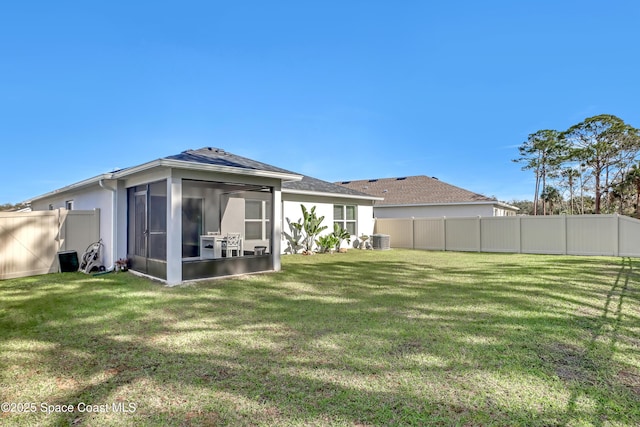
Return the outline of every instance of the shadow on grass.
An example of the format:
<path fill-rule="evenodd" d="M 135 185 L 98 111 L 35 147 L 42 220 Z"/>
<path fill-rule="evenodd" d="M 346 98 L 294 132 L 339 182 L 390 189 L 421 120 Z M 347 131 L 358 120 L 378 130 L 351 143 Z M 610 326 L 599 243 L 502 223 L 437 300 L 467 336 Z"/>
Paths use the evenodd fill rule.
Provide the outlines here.
<path fill-rule="evenodd" d="M 406 250 L 407 259 L 369 260 L 365 256 L 292 260 L 283 273 L 169 289 L 126 275 L 110 275 L 98 280 L 76 275 L 0 283 L 0 321 L 3 374 L 2 382 L 20 380 L 25 384 L 10 389 L 12 399 L 35 398 L 22 392 L 25 388 L 52 404 L 138 402 L 137 412 L 110 418 L 88 413 L 4 416 L 5 422 L 55 424 L 267 425 L 281 424 L 408 425 L 562 425 L 574 420 L 626 422 L 640 415 L 638 395 L 628 380 L 638 373 L 632 364 L 614 361 L 619 339 L 633 339 L 629 310 L 624 310 L 623 300 L 637 304 L 637 277 L 629 259 L 612 277 L 611 261 L 600 263 L 595 271 L 560 257 L 550 267 L 542 257 L 525 265 L 512 256 L 464 258 L 467 265 L 441 265 Z M 548 395 L 523 399 L 514 394 L 511 401 L 502 399 L 507 387 L 537 393 L 549 387 Z M 29 372 L 34 380 L 47 380 L 47 390 L 37 389 L 22 373 Z M 565 396 L 568 403 L 545 406 L 546 400 Z M 584 305 L 603 314 L 599 317 L 576 310 Z M 579 405 L 583 396 L 598 402 L 595 408 Z M 478 382 L 490 378 L 494 384 Z"/>

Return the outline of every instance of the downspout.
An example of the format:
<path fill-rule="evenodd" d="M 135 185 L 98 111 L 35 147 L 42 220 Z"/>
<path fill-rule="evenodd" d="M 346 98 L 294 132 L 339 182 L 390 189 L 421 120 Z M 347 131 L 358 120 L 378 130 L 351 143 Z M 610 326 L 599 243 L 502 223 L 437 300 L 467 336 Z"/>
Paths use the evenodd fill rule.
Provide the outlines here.
<path fill-rule="evenodd" d="M 112 188 L 104 184 L 104 179 L 100 179 L 99 182 L 100 187 L 104 189 L 112 192 L 112 242 L 111 246 L 112 258 L 112 265 L 106 271 L 112 271 L 115 269 L 115 265 L 117 253 L 117 201 L 117 192 L 116 188 Z M 117 180 L 116 183 L 117 186 Z"/>

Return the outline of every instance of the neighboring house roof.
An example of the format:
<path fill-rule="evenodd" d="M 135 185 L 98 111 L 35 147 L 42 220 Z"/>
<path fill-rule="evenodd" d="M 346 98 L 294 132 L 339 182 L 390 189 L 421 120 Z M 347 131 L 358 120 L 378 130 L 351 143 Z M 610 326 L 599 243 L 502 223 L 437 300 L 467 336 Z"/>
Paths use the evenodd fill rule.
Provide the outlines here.
<path fill-rule="evenodd" d="M 384 197 L 384 200 L 376 202 L 375 206 L 431 205 L 481 203 L 492 203 L 510 207 L 516 210 L 518 209 L 500 202 L 495 199 L 443 182 L 433 177 L 421 175 L 417 176 L 345 181 L 336 183 L 352 190 L 361 191 L 374 196 Z"/>

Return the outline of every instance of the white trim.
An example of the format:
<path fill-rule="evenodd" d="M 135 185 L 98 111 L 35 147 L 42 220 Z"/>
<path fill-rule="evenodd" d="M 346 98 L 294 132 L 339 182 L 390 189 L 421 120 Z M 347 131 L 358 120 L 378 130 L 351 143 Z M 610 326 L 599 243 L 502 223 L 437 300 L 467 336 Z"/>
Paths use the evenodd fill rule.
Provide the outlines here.
<path fill-rule="evenodd" d="M 339 193 L 323 192 L 303 190 L 287 189 L 283 188 L 282 192 L 286 194 L 293 194 L 306 195 L 326 197 L 328 196 L 332 197 L 341 198 L 355 199 L 364 200 L 384 200 L 384 198 L 372 196 L 367 196 L 351 195 Z"/>
<path fill-rule="evenodd" d="M 25 203 L 30 203 L 36 200 L 42 199 L 56 195 L 69 191 L 76 189 L 87 187 L 94 184 L 98 183 L 102 180 L 106 180 L 111 179 L 113 174 L 102 174 L 95 177 L 84 180 L 52 191 L 35 197 L 31 199 L 26 201 Z"/>
<path fill-rule="evenodd" d="M 434 206 L 446 206 L 469 205 L 485 205 L 498 206 L 515 210 L 521 210 L 514 206 L 505 203 L 494 201 L 486 201 L 484 202 L 452 202 L 448 203 L 444 202 L 432 203 L 426 203 L 404 204 L 390 204 L 374 205 L 375 208 L 398 207 L 411 207 Z"/>
<path fill-rule="evenodd" d="M 113 173 L 113 177 L 117 179 L 133 174 L 158 167 L 163 167 L 201 171 L 218 172 L 238 175 L 255 176 L 271 178 L 275 178 L 287 181 L 298 181 L 302 180 L 303 176 L 298 174 L 279 172 L 268 171 L 257 169 L 248 169 L 240 167 L 233 167 L 216 165 L 179 160 L 167 159 L 160 159 L 142 164 L 134 167 L 121 170 Z"/>
<path fill-rule="evenodd" d="M 69 191 L 93 185 L 103 180 L 119 179 L 155 168 L 163 168 L 161 167 L 223 173 L 238 175 L 250 176 L 279 179 L 285 182 L 301 181 L 303 176 L 298 174 L 267 171 L 256 169 L 248 169 L 237 167 L 233 167 L 198 163 L 186 161 L 166 159 L 159 159 L 139 165 L 110 173 L 105 173 L 61 188 L 35 197 L 27 201 L 27 203 L 46 198 Z"/>

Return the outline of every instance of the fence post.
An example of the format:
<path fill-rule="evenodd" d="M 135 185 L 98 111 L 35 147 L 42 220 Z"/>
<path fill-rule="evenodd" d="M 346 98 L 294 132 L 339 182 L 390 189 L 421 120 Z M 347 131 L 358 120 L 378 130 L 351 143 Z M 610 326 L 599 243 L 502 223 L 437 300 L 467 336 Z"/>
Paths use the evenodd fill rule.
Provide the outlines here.
<path fill-rule="evenodd" d="M 568 218 L 566 213 L 562 214 L 564 218 L 563 225 L 563 232 L 564 240 L 563 238 L 564 250 L 564 255 L 568 255 Z"/>
<path fill-rule="evenodd" d="M 442 250 L 445 251 L 447 251 L 446 239 L 447 239 L 447 229 L 446 231 L 447 225 L 447 220 L 446 216 L 443 216 L 442 221 L 443 219 L 443 228 L 442 226 L 443 234 L 443 246 Z"/>
<path fill-rule="evenodd" d="M 614 223 L 614 256 L 619 256 L 620 250 L 620 218 L 619 214 L 616 213 L 613 218 L 615 222 Z"/>
<path fill-rule="evenodd" d="M 522 253 L 522 216 L 518 216 L 517 219 L 517 225 L 518 229 L 517 234 L 517 239 L 518 253 Z"/>
<path fill-rule="evenodd" d="M 416 233 L 415 226 L 415 217 L 411 217 L 411 227 L 412 245 L 412 249 L 414 250 L 416 249 L 415 244 L 415 239 L 416 241 L 415 234 Z"/>
<path fill-rule="evenodd" d="M 478 252 L 482 252 L 482 240 L 481 221 L 482 220 L 481 216 L 477 216 L 477 250 Z"/>
<path fill-rule="evenodd" d="M 62 208 L 57 208 L 57 231 L 55 240 L 57 241 L 57 251 L 66 250 L 66 221 L 62 221 Z"/>

